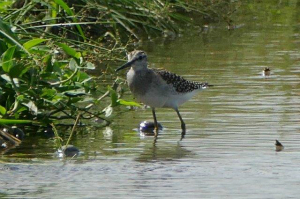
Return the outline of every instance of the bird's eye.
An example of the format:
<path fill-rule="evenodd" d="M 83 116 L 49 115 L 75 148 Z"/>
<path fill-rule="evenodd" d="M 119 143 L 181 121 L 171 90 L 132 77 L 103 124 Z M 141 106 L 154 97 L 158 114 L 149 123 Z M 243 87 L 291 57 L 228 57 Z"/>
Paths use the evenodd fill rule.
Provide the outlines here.
<path fill-rule="evenodd" d="M 137 58 L 140 60 L 144 59 L 143 58 L 143 56 L 141 55 Z"/>

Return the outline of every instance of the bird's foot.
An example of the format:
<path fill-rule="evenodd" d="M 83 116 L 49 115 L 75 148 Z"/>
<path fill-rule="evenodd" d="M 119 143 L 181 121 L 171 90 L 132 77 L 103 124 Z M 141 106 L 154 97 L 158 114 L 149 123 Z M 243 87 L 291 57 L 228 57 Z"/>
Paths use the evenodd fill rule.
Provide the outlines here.
<path fill-rule="evenodd" d="M 180 142 L 181 141 L 185 138 L 185 136 L 186 132 L 184 131 L 182 131 L 181 136 Z"/>

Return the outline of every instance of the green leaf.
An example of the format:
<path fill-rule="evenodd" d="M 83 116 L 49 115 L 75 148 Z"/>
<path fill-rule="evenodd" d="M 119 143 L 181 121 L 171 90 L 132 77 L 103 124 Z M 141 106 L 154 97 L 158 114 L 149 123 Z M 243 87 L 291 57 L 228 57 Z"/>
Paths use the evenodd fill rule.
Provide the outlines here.
<path fill-rule="evenodd" d="M 105 117 L 107 117 L 111 116 L 113 112 L 113 108 L 110 106 L 109 106 L 104 109 L 105 115 Z"/>
<path fill-rule="evenodd" d="M 87 78 L 80 83 L 83 84 L 84 84 L 88 82 L 94 78 L 90 77 L 88 78 Z"/>
<path fill-rule="evenodd" d="M 87 62 L 86 67 L 86 69 L 93 70 L 96 68 L 94 64 L 90 62 Z"/>
<path fill-rule="evenodd" d="M 71 98 L 70 98 L 69 102 L 72 104 L 74 104 L 80 101 L 82 101 L 83 98 L 79 97 L 73 97 Z"/>
<path fill-rule="evenodd" d="M 81 53 L 76 51 L 76 50 L 72 48 L 65 44 L 61 43 L 55 43 L 64 50 L 64 52 L 73 57 L 79 59 L 81 57 Z"/>
<path fill-rule="evenodd" d="M 131 101 L 127 101 L 122 99 L 120 99 L 116 101 L 121 105 L 130 106 L 135 106 L 140 107 L 141 105 L 139 103 Z"/>
<path fill-rule="evenodd" d="M 17 65 L 13 65 L 10 70 L 9 73 L 10 77 L 13 78 L 18 78 L 22 77 L 22 75 L 26 73 L 29 69 L 29 67 L 24 67 L 24 65 L 18 64 Z"/>
<path fill-rule="evenodd" d="M 5 125 L 12 124 L 23 124 L 32 123 L 32 121 L 30 120 L 22 120 L 8 119 L 0 119 L 0 124 L 7 124 Z"/>
<path fill-rule="evenodd" d="M 79 89 L 81 87 L 78 86 L 68 85 L 66 86 L 61 86 L 56 88 L 57 91 L 62 92 L 73 90 Z"/>
<path fill-rule="evenodd" d="M 12 79 L 6 74 L 2 74 L 4 75 L 0 75 L 0 77 L 6 81 L 11 83 L 12 81 Z"/>
<path fill-rule="evenodd" d="M 17 46 L 12 46 L 6 50 L 2 56 L 2 67 L 5 72 L 9 72 L 11 68 L 13 65 L 13 57 L 16 47 Z"/>
<path fill-rule="evenodd" d="M 27 110 L 27 108 L 25 107 L 18 107 L 18 108 L 15 113 L 20 113 Z"/>
<path fill-rule="evenodd" d="M 76 78 L 77 77 L 76 81 L 81 83 L 86 80 L 90 79 L 90 77 L 87 73 L 79 71 L 78 70 L 77 74 Z"/>
<path fill-rule="evenodd" d="M 8 39 L 8 41 L 11 45 L 15 45 L 14 44 L 21 48 L 25 52 L 29 55 L 31 55 L 23 46 L 18 40 L 18 38 L 16 36 L 11 30 L 10 26 L 5 23 L 0 19 L 0 36 Z"/>
<path fill-rule="evenodd" d="M 6 113 L 6 109 L 2 106 L 0 104 L 0 113 L 1 115 L 5 115 Z"/>
<path fill-rule="evenodd" d="M 7 11 L 7 8 L 11 6 L 12 3 L 13 5 L 13 1 L 3 1 L 5 2 L 0 2 L 0 11 L 2 12 Z"/>
<path fill-rule="evenodd" d="M 0 35 L 3 35 L 4 37 L 9 39 L 10 38 L 15 39 L 13 40 L 17 40 L 17 38 L 15 34 L 11 31 L 11 29 L 10 25 L 7 24 L 9 23 L 5 23 L 1 18 L 0 23 Z M 9 41 L 11 41 L 10 39 Z"/>
<path fill-rule="evenodd" d="M 16 99 L 21 102 L 25 99 L 25 96 L 23 95 L 18 95 Z"/>
<path fill-rule="evenodd" d="M 4 40 L 0 39 L 0 56 L 6 51 L 8 47 L 7 46 L 8 42 L 7 44 Z"/>
<path fill-rule="evenodd" d="M 34 102 L 30 100 L 28 100 L 28 101 L 24 99 L 25 100 L 21 103 L 25 106 L 28 107 L 29 110 L 35 115 L 37 115 L 38 111 L 38 109 Z"/>
<path fill-rule="evenodd" d="M 66 3 L 62 0 L 55 0 L 55 3 L 59 4 L 66 12 L 69 16 L 74 16 L 74 13 L 73 12 Z"/>
<path fill-rule="evenodd" d="M 108 85 L 108 89 L 110 93 L 111 101 L 111 106 L 114 107 L 120 104 L 118 102 L 118 97 L 116 91 L 114 90 L 109 86 Z"/>
<path fill-rule="evenodd" d="M 75 59 L 72 58 L 69 63 L 69 68 L 73 71 L 74 71 L 79 67 Z"/>
<path fill-rule="evenodd" d="M 29 50 L 33 47 L 45 41 L 47 41 L 47 39 L 43 39 L 37 38 L 38 39 L 34 39 L 30 40 L 23 44 L 23 47 L 28 50 Z"/>
<path fill-rule="evenodd" d="M 72 91 L 74 92 L 70 91 L 72 92 L 68 91 L 70 92 L 65 92 L 64 95 L 68 97 L 79 97 L 87 95 L 87 93 L 78 91 Z"/>
<path fill-rule="evenodd" d="M 42 61 L 45 66 L 45 71 L 48 72 L 52 72 L 53 68 L 52 63 L 52 56 L 53 55 L 49 54 L 47 55 L 46 55 Z"/>
<path fill-rule="evenodd" d="M 58 92 L 54 89 L 47 88 L 43 88 L 42 90 L 42 94 L 39 96 L 45 99 L 52 100 L 55 96 L 56 98 L 57 93 Z"/>

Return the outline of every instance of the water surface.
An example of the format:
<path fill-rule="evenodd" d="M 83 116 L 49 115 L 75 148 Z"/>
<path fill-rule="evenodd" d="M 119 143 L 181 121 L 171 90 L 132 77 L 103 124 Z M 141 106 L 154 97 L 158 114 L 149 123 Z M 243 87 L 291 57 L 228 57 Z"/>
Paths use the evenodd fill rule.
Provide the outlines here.
<path fill-rule="evenodd" d="M 29 138 L 20 146 L 2 155 L 3 162 L 0 166 L 0 198 L 172 198 L 298 198 L 300 181 L 300 130 L 299 126 L 300 116 L 300 55 L 299 51 L 300 37 L 299 2 L 295 1 L 280 2 L 276 3 L 253 3 L 246 7 L 244 15 L 240 14 L 235 20 L 239 28 L 229 32 L 224 23 L 212 25 L 205 33 L 194 31 L 174 40 L 166 39 L 156 39 L 152 41 L 144 41 L 140 48 L 148 53 L 151 67 L 164 68 L 181 75 L 190 80 L 199 81 L 207 81 L 216 86 L 202 92 L 179 108 L 187 126 L 187 133 L 184 139 L 180 140 L 181 136 L 180 123 L 174 110 L 168 109 L 157 109 L 157 118 L 165 126 L 155 143 L 154 137 L 143 137 L 135 130 L 142 120 L 152 120 L 151 110 L 146 108 L 128 111 L 120 110 L 112 125 L 105 128 L 87 128 L 88 133 L 79 133 L 72 141 L 83 153 L 80 157 L 70 160 L 62 160 L 54 157 L 55 147 L 53 141 L 39 138 Z M 275 139 L 279 139 L 286 148 L 280 152 L 275 151 Z M 271 77 L 263 77 L 260 72 L 266 67 L 271 67 Z M 132 99 L 128 91 L 124 98 Z"/>

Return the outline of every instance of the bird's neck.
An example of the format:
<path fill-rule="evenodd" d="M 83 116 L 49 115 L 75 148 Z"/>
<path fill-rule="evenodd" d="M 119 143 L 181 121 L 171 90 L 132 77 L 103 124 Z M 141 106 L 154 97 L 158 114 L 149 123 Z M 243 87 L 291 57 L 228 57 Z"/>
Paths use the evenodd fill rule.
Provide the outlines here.
<path fill-rule="evenodd" d="M 148 69 L 147 65 L 143 65 L 145 64 L 141 65 L 135 65 L 131 67 L 131 71 L 132 70 L 135 72 L 141 72 L 142 73 L 147 71 Z"/>

